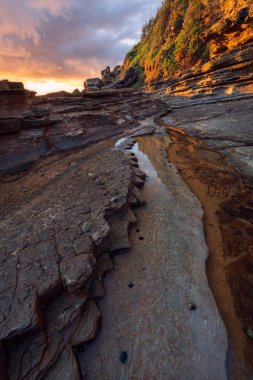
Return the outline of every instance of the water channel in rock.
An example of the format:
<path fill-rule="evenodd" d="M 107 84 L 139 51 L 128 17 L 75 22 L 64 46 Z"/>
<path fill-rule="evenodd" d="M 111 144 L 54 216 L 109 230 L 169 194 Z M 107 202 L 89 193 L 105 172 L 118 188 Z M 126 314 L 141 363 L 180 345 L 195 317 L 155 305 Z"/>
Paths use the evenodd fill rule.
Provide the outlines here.
<path fill-rule="evenodd" d="M 96 340 L 90 344 L 80 356 L 80 364 L 88 380 L 217 380 L 227 379 L 226 365 L 227 341 L 226 331 L 207 281 L 205 263 L 208 253 L 203 227 L 203 211 L 199 202 L 184 182 L 173 164 L 168 161 L 166 152 L 170 141 L 167 134 L 140 137 L 132 149 L 139 161 L 140 168 L 148 175 L 142 194 L 147 204 L 137 210 L 138 223 L 130 228 L 131 251 L 114 258 L 114 270 L 108 274 L 105 280 L 106 296 L 98 302 L 102 315 L 102 328 Z"/>

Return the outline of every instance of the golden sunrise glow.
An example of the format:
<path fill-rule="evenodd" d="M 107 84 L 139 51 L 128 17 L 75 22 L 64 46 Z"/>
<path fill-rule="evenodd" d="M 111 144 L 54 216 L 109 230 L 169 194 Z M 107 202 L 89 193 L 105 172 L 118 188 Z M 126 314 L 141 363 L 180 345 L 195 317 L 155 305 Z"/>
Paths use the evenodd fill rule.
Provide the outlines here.
<path fill-rule="evenodd" d="M 38 96 L 39 95 L 43 95 L 47 93 L 54 92 L 62 91 L 73 92 L 73 91 L 78 88 L 81 92 L 83 89 L 83 83 L 79 80 L 72 80 L 68 81 L 64 80 L 57 80 L 51 79 L 39 80 L 34 79 L 30 80 L 24 81 L 25 88 L 32 91 L 36 91 Z"/>
<path fill-rule="evenodd" d="M 85 0 L 2 0 L 1 4 L 0 41 L 0 80 L 5 79 L 12 81 L 23 82 L 25 88 L 35 91 L 40 95 L 52 92 L 65 91 L 72 92 L 77 88 L 82 91 L 84 79 L 99 77 L 102 70 L 108 65 L 113 67 L 122 62 L 127 51 L 138 41 L 143 23 L 153 14 L 161 3 L 161 0 L 153 0 L 150 5 L 148 0 L 139 0 L 137 5 L 135 0 L 123 1 L 104 1 L 92 2 Z M 108 5 L 111 11 L 108 14 Z M 124 14 L 124 18 L 119 16 Z"/>

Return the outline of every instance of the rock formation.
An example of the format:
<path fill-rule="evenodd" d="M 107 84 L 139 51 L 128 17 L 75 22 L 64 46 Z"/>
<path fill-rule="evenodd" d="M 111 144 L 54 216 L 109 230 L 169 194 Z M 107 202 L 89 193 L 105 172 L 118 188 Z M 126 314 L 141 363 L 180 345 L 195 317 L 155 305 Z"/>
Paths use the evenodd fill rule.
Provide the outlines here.
<path fill-rule="evenodd" d="M 79 96 L 63 92 L 37 97 L 29 105 L 23 88 L 12 90 L 2 90 L 2 102 L 6 102 L 1 109 L 0 124 L 0 171 L 25 168 L 39 158 L 58 151 L 84 146 L 121 133 L 138 125 L 138 120 L 164 111 L 167 106 L 160 100 L 155 101 L 147 94 L 142 91 L 124 90 L 119 92 L 111 91 L 105 91 L 98 93 L 85 93 Z M 9 107 L 13 107 L 11 113 Z"/>
<path fill-rule="evenodd" d="M 84 344 L 95 338 L 99 329 L 101 317 L 94 298 L 103 295 L 102 279 L 106 271 L 112 269 L 112 262 L 110 256 L 130 248 L 128 233 L 129 224 L 135 222 L 136 218 L 131 209 L 132 205 L 137 206 L 139 201 L 138 190 L 134 187 L 139 177 L 138 185 L 143 186 L 145 174 L 136 168 L 136 160 L 132 160 L 132 155 L 116 150 L 98 154 L 93 158 L 80 159 L 67 168 L 61 170 L 60 176 L 51 177 L 55 173 L 48 171 L 49 182 L 42 192 L 37 192 L 33 199 L 24 200 L 19 203 L 12 202 L 7 205 L 2 204 L 0 229 L 1 233 L 1 263 L 0 318 L 1 380 L 28 379 L 79 379 L 80 375 L 76 359 L 75 350 L 81 349 Z"/>
<path fill-rule="evenodd" d="M 84 90 L 87 92 L 99 91 L 102 87 L 102 81 L 98 78 L 90 78 L 92 79 L 87 79 L 84 83 Z"/>
<path fill-rule="evenodd" d="M 116 66 L 111 73 L 109 65 L 106 69 L 102 70 L 101 74 L 101 78 L 87 79 L 84 83 L 84 91 L 89 93 L 95 91 L 113 89 L 119 89 L 128 88 L 136 85 L 139 79 L 140 73 L 136 68 L 131 67 L 124 72 L 120 66 Z"/>
<path fill-rule="evenodd" d="M 79 89 L 75 89 L 72 93 L 72 95 L 76 96 L 80 96 L 81 94 L 80 90 Z"/>
<path fill-rule="evenodd" d="M 207 94 L 214 93 L 252 92 L 253 86 L 252 68 L 253 64 L 253 6 L 248 0 L 192 0 L 188 1 L 166 0 L 158 12 L 155 18 L 150 20 L 144 27 L 141 41 L 126 55 L 124 63 L 117 71 L 116 78 L 110 71 L 108 67 L 102 71 L 102 79 L 99 87 L 109 86 L 115 88 L 131 87 L 145 84 L 158 88 L 165 87 L 168 93 L 175 95 Z"/>
<path fill-rule="evenodd" d="M 196 355 L 201 360 L 197 323 L 203 323 L 204 334 L 212 335 L 212 344 L 219 342 L 221 330 L 223 352 L 214 356 L 224 379 L 228 368 L 235 373 L 235 378 L 246 380 L 252 377 L 253 304 L 252 299 L 252 160 L 253 154 L 252 111 L 253 59 L 252 4 L 245 0 L 165 0 L 156 17 L 144 27 L 141 41 L 127 54 L 124 64 L 111 70 L 109 66 L 101 72 L 101 78 L 86 79 L 83 92 L 76 90 L 72 93 L 63 91 L 35 97 L 35 93 L 25 90 L 22 83 L 0 81 L 0 234 L 1 238 L 0 329 L 0 380 L 42 379 L 77 380 L 84 376 L 78 365 L 77 354 L 97 336 L 101 322 L 101 316 L 96 300 L 105 294 L 103 280 L 106 272 L 113 269 L 113 255 L 130 250 L 129 226 L 137 221 L 133 208 L 144 205 L 145 199 L 154 199 L 149 214 L 143 212 L 150 237 L 147 241 L 157 243 L 159 223 L 163 223 L 161 238 L 160 265 L 152 260 L 153 282 L 159 304 L 169 293 L 179 311 L 170 321 L 169 306 L 161 319 L 152 296 L 144 299 L 140 311 L 146 313 L 145 327 L 148 333 L 152 319 L 149 314 L 154 308 L 160 323 L 159 334 L 178 331 L 177 341 L 169 340 L 173 353 L 179 362 L 184 354 Z M 212 299 L 213 318 L 215 335 L 207 329 L 206 309 L 194 299 L 198 293 L 206 300 L 198 278 L 205 277 L 206 239 L 210 249 L 210 259 L 207 263 L 209 280 L 228 331 L 229 347 L 226 364 L 223 359 L 227 351 L 226 333 L 216 306 Z M 140 169 L 137 157 L 131 150 L 135 146 L 135 139 L 144 143 L 144 152 L 139 151 L 139 160 L 147 163 L 145 153 L 151 152 L 148 168 L 156 180 L 146 184 L 150 195 L 145 198 L 140 190 L 145 184 L 146 174 Z M 189 352 L 189 339 L 185 345 L 178 338 L 187 327 L 195 340 Z M 128 352 L 121 351 L 119 364 L 127 365 Z M 152 366 L 158 362 L 152 340 Z M 178 300 L 176 287 L 183 288 L 185 296 Z M 196 364 L 185 360 L 187 368 L 196 372 Z M 116 147 L 113 137 L 122 135 L 123 139 Z M 199 203 L 190 190 L 200 199 L 205 212 L 205 220 Z M 151 361 L 144 346 L 144 364 Z M 144 282 L 142 291 L 153 293 Z M 179 313 L 184 319 L 184 327 L 177 320 Z M 150 375 L 146 366 L 142 369 L 145 378 Z M 157 194 L 162 197 L 166 194 L 163 202 L 157 202 Z M 166 354 L 162 361 L 167 374 Z M 158 218 L 152 221 L 152 207 Z M 140 373 L 140 366 L 137 360 L 136 373 Z M 162 277 L 159 265 L 165 266 Z M 164 293 L 164 282 L 170 285 Z M 130 280 L 128 288 L 135 287 Z M 158 144 L 155 134 L 160 133 Z M 146 272 L 145 266 L 141 265 L 141 271 Z M 140 83 L 148 86 L 140 89 Z M 145 238 L 139 234 L 139 242 Z M 210 360 L 206 350 L 205 359 Z"/>
<path fill-rule="evenodd" d="M 2 80 L 0 83 L 0 117 L 1 117 L 7 114 L 8 116 L 12 115 L 13 116 L 23 111 L 27 108 L 29 99 L 33 98 L 36 93 L 31 91 L 25 90 L 22 82 L 10 82 L 7 80 Z M 2 125 L 1 128 L 2 131 Z"/>

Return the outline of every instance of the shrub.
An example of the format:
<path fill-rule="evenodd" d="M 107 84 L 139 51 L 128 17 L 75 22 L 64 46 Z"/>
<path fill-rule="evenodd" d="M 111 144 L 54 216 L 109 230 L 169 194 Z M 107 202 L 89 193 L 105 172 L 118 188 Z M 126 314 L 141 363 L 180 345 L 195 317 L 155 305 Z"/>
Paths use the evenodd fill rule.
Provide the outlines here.
<path fill-rule="evenodd" d="M 209 47 L 201 41 L 201 34 L 204 27 L 201 17 L 203 9 L 202 0 L 164 0 L 154 20 L 152 17 L 143 27 L 141 40 L 126 56 L 125 67 L 136 67 L 141 68 L 145 76 L 146 80 L 155 80 L 161 75 L 169 79 L 177 71 L 183 70 L 190 67 L 201 60 L 206 62 L 209 58 Z"/>

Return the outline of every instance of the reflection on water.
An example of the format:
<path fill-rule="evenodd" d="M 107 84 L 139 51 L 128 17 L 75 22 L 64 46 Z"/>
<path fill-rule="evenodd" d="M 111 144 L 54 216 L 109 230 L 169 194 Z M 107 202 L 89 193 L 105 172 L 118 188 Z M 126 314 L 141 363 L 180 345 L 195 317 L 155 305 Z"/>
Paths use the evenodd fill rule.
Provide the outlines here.
<path fill-rule="evenodd" d="M 202 212 L 199 204 L 177 173 L 176 168 L 166 161 L 167 138 L 155 136 L 140 137 L 131 151 L 138 157 L 140 169 L 145 171 L 149 177 L 141 192 L 147 204 L 137 210 L 138 222 L 130 231 L 131 251 L 114 259 L 114 269 L 105 279 L 106 296 L 98 302 L 103 316 L 102 329 L 96 340 L 88 347 L 80 358 L 81 368 L 85 369 L 87 380 L 192 380 L 223 380 L 227 379 L 225 364 L 227 345 L 226 332 L 208 285 L 205 270 L 205 261 L 207 254 L 202 222 Z M 128 354 L 128 361 L 122 365 L 119 357 L 123 351 Z M 197 306 L 194 311 L 189 309 L 190 302 Z M 130 282 L 134 285 L 131 289 L 127 286 Z"/>
<path fill-rule="evenodd" d="M 120 138 L 115 144 L 115 147 L 118 147 L 122 145 L 127 139 L 127 137 L 122 137 L 124 138 Z"/>
<path fill-rule="evenodd" d="M 150 177 L 157 177 L 157 178 L 161 184 L 161 181 L 156 170 L 152 164 L 150 160 L 147 155 L 140 150 L 139 145 L 140 144 L 136 143 L 131 150 L 136 156 L 138 158 L 139 164 L 142 170 Z"/>

